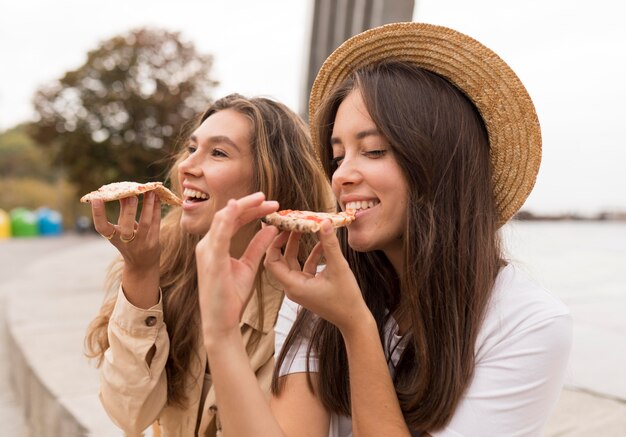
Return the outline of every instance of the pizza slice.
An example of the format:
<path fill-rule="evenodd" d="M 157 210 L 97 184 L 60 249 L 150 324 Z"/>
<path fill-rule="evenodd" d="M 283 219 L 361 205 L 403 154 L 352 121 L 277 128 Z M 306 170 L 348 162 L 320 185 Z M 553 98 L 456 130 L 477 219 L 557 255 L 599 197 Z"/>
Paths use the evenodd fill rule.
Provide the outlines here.
<path fill-rule="evenodd" d="M 326 219 L 330 220 L 334 228 L 346 226 L 354 221 L 356 211 L 352 210 L 336 213 L 329 213 L 292 210 L 284 210 L 272 213 L 262 218 L 262 221 L 270 225 L 276 226 L 279 230 L 300 232 L 305 233 L 313 233 L 320 230 L 322 221 Z"/>
<path fill-rule="evenodd" d="M 182 204 L 182 200 L 160 182 L 139 183 L 133 182 L 117 182 L 104 185 L 97 190 L 89 193 L 81 197 L 80 201 L 86 203 L 98 199 L 106 202 L 134 196 L 150 191 L 154 190 L 161 201 L 170 205 L 178 206 Z"/>

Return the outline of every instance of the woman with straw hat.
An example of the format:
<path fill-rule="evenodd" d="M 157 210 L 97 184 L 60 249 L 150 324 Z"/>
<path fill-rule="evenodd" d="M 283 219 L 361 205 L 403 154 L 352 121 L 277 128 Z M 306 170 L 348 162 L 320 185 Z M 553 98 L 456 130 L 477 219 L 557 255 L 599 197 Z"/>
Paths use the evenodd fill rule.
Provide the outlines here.
<path fill-rule="evenodd" d="M 314 436 L 492 436 L 539 435 L 559 396 L 571 344 L 571 320 L 568 309 L 503 256 L 497 230 L 517 212 L 534 185 L 541 157 L 540 128 L 531 99 L 517 76 L 497 55 L 474 39 L 446 27 L 415 23 L 396 23 L 367 31 L 348 40 L 326 60 L 314 84 L 310 101 L 312 136 L 340 208 L 357 210 L 355 221 L 336 236 L 328 222 L 318 234 L 320 241 L 302 266 L 297 259 L 300 234 L 279 234 L 272 226 L 259 231 L 242 260 L 228 258 L 228 239 L 253 207 L 258 215 L 274 210 L 277 206 L 250 197 L 234 200 L 216 216 L 213 228 L 196 248 L 205 345 L 213 374 L 220 375 L 216 390 L 225 436 Z M 276 328 L 278 353 L 271 401 L 266 403 L 261 391 L 246 390 L 253 375 L 245 366 L 245 350 L 236 329 L 241 300 L 245 302 L 251 280 L 266 247 L 265 266 L 291 300 L 284 301 Z"/>

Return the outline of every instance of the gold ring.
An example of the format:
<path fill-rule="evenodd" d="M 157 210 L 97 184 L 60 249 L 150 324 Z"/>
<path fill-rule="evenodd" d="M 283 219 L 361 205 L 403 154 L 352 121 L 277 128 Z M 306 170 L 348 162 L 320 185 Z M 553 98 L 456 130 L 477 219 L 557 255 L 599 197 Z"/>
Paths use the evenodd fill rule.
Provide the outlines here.
<path fill-rule="evenodd" d="M 129 243 L 135 239 L 136 235 L 136 231 L 134 229 L 133 232 L 130 238 L 124 238 L 124 236 L 120 235 L 120 240 L 121 242 L 126 244 Z"/>
<path fill-rule="evenodd" d="M 116 231 L 115 227 L 113 231 L 109 236 L 101 234 L 100 235 L 108 240 L 111 240 L 114 236 L 116 232 Z"/>

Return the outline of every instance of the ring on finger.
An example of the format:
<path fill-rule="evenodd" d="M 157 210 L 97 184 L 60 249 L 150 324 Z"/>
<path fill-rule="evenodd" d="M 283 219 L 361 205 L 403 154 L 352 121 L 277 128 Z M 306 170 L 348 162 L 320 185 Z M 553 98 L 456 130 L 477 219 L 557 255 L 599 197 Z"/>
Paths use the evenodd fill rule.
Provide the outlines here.
<path fill-rule="evenodd" d="M 128 238 L 126 238 L 122 235 L 120 235 L 120 240 L 121 242 L 126 244 L 129 243 L 135 239 L 136 235 L 136 231 L 134 229 L 132 235 Z"/>
<path fill-rule="evenodd" d="M 108 240 L 110 240 L 114 237 L 116 233 L 116 229 L 114 228 L 112 233 L 111 234 L 107 236 L 108 235 L 100 234 L 100 235 Z"/>

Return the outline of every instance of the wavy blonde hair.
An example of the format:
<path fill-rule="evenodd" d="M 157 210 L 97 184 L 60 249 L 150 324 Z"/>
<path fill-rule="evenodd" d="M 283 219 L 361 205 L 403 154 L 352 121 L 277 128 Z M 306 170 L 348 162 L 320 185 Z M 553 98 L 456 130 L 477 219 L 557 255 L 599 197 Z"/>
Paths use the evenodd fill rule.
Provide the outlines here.
<path fill-rule="evenodd" d="M 332 192 L 313 148 L 306 126 L 300 117 L 284 105 L 266 98 L 246 98 L 236 93 L 214 102 L 199 119 L 196 125 L 200 124 L 214 113 L 227 109 L 234 110 L 250 119 L 254 170 L 253 191 L 263 191 L 268 199 L 278 200 L 281 208 L 318 211 L 331 211 L 335 208 Z M 162 220 L 161 231 L 160 285 L 163 292 L 164 317 L 170 341 L 170 351 L 166 366 L 168 386 L 168 403 L 183 407 L 188 401 L 185 394 L 187 377 L 186 371 L 194 358 L 200 332 L 195 257 L 195 247 L 201 236 L 186 234 L 180 226 L 181 208 L 172 208 Z M 85 340 L 86 354 L 100 365 L 109 346 L 107 327 L 115 304 L 117 292 L 120 285 L 123 261 L 120 257 L 109 269 L 106 285 L 107 295 L 99 313 L 89 325 Z M 178 164 L 187 157 L 187 151 L 182 147 L 171 168 L 169 177 L 173 191 L 182 192 L 177 170 Z M 259 327 L 263 324 L 262 288 L 260 278 L 257 282 L 256 295 L 260 314 Z M 303 241 L 301 255 L 307 254 L 314 243 L 312 235 Z M 190 132 L 185 132 L 182 137 L 185 142 Z"/>

